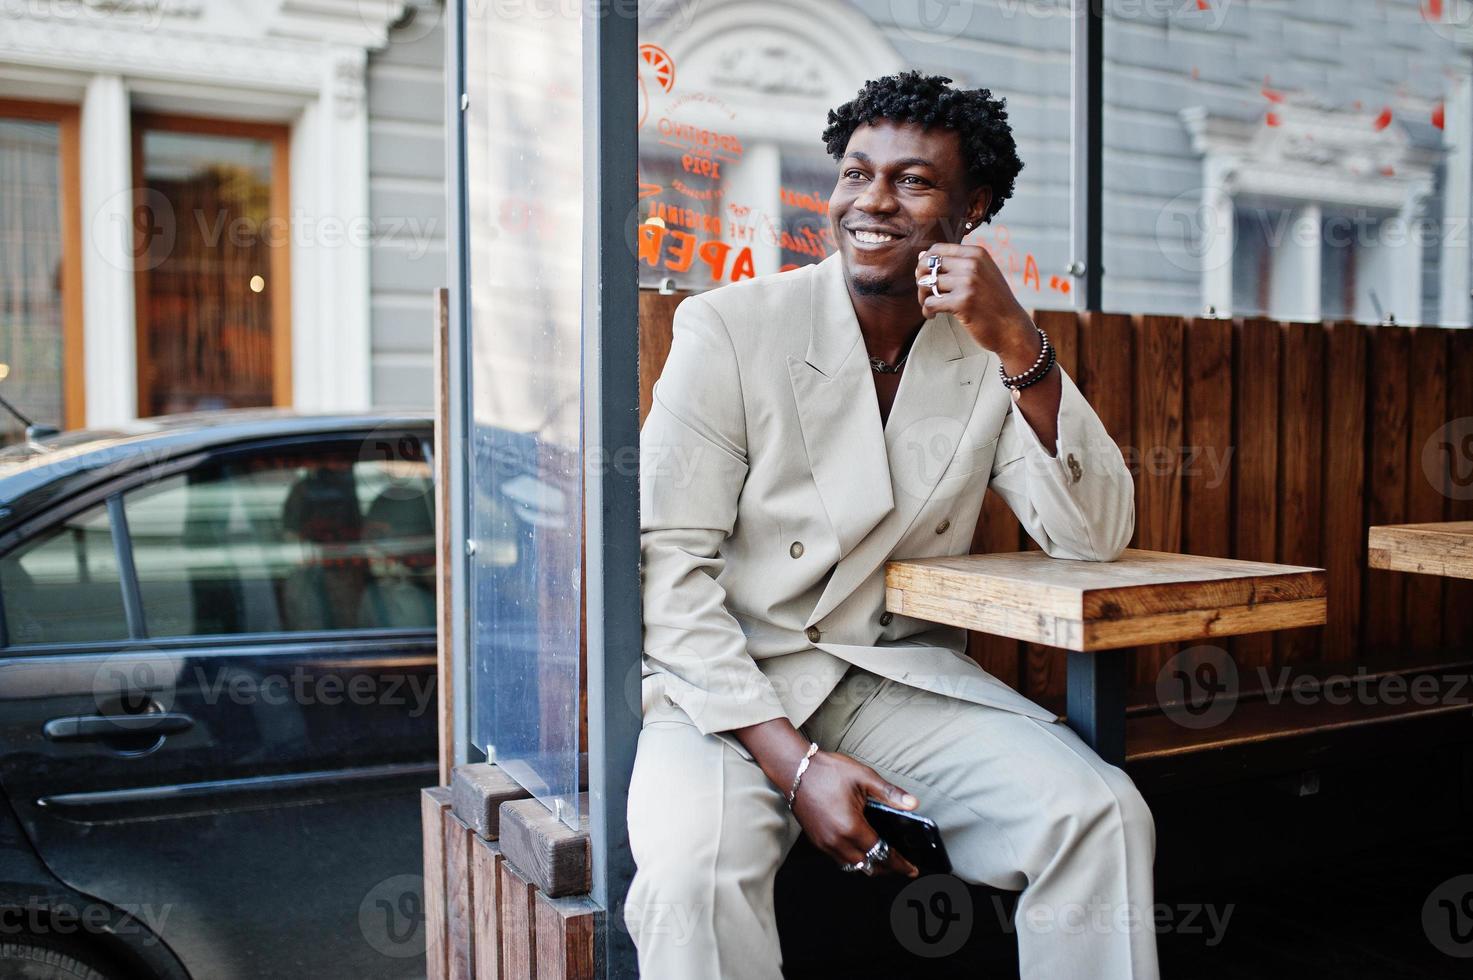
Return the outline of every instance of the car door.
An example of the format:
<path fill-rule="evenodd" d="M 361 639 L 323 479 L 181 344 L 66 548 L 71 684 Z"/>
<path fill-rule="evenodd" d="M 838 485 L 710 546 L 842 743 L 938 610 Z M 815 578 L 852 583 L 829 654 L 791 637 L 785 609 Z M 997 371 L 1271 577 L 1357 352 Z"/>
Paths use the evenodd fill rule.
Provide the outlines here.
<path fill-rule="evenodd" d="M 156 466 L 56 512 L 48 525 L 0 555 L 0 604 L 7 632 L 0 656 L 0 783 L 43 861 L 68 886 L 129 911 L 163 938 L 199 978 L 423 975 L 418 789 L 435 781 L 433 508 L 425 432 L 377 432 L 267 442 Z"/>

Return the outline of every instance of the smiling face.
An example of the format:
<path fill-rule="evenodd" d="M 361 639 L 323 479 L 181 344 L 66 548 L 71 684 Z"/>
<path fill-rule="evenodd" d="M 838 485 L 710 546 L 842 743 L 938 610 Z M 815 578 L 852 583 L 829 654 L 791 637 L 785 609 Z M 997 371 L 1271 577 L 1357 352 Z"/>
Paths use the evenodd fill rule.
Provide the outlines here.
<path fill-rule="evenodd" d="M 849 139 L 830 201 L 830 218 L 846 272 L 854 292 L 863 295 L 915 295 L 914 269 L 918 253 L 936 242 L 960 242 L 966 221 L 979 222 L 991 197 L 989 190 L 970 187 L 955 130 L 938 127 L 926 131 L 918 124 L 881 119 L 858 127 Z"/>

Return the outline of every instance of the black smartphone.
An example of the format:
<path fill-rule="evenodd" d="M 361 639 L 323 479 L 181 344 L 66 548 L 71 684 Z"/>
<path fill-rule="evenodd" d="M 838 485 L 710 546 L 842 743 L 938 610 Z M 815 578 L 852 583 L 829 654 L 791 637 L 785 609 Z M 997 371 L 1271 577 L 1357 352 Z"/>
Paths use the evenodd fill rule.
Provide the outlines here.
<path fill-rule="evenodd" d="M 952 868 L 935 821 L 916 813 L 896 808 L 869 798 L 864 805 L 865 820 L 893 849 L 898 851 L 923 874 L 950 873 Z"/>

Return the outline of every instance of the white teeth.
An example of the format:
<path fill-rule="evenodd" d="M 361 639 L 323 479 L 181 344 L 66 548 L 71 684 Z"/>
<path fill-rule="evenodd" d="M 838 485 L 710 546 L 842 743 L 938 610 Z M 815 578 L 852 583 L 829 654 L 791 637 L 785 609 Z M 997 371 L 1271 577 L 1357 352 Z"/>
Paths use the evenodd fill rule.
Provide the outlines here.
<path fill-rule="evenodd" d="M 855 238 L 861 243 L 876 244 L 888 242 L 893 240 L 896 237 L 888 234 L 858 230 L 854 231 Z"/>

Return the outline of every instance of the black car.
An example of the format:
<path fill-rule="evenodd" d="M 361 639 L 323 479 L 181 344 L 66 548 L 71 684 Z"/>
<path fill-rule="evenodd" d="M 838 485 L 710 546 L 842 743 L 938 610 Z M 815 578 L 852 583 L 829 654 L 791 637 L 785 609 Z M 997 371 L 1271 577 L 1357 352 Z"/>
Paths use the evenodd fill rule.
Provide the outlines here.
<path fill-rule="evenodd" d="M 282 410 L 240 410 L 151 419 L 120 431 L 70 432 L 0 451 L 0 977 L 306 978 L 424 975 L 418 789 L 436 781 L 432 419 L 420 414 L 305 416 Z"/>

